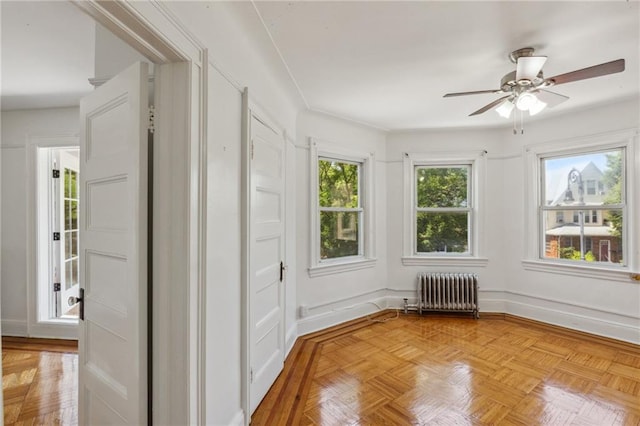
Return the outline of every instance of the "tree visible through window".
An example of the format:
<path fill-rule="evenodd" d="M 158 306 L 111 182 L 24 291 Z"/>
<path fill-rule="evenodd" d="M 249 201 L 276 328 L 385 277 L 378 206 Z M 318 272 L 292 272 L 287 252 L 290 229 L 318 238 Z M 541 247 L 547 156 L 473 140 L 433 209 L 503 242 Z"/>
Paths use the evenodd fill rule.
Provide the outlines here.
<path fill-rule="evenodd" d="M 361 233 L 363 209 L 361 203 L 360 178 L 361 164 L 321 157 L 318 161 L 318 197 L 320 220 L 320 259 L 323 260 L 363 255 Z"/>
<path fill-rule="evenodd" d="M 415 193 L 416 253 L 469 253 L 470 241 L 470 216 L 471 212 L 469 182 L 470 166 L 462 165 L 460 166 L 416 166 L 415 171 Z"/>

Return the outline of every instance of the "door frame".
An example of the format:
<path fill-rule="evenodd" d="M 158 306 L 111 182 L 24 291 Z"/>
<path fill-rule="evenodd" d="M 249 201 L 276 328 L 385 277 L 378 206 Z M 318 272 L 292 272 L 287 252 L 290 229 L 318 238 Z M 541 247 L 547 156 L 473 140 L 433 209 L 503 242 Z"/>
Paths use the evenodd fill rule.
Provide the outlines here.
<path fill-rule="evenodd" d="M 206 146 L 207 51 L 160 1 L 136 2 L 107 2 L 96 0 L 71 0 L 81 9 L 156 65 L 155 104 L 156 108 L 153 159 L 154 180 L 152 188 L 153 232 L 151 270 L 153 280 L 149 304 L 152 327 L 149 344 L 153 358 L 149 364 L 151 385 L 149 395 L 153 409 L 153 424 L 205 424 L 204 378 L 205 344 L 205 290 Z M 171 285 L 177 282 L 187 285 Z"/>

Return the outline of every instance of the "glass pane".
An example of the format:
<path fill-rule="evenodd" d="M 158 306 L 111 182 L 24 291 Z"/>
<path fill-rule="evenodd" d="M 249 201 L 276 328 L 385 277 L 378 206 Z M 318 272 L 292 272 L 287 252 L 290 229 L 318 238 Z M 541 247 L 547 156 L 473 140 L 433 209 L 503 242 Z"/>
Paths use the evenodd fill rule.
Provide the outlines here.
<path fill-rule="evenodd" d="M 76 230 L 78 229 L 78 201 L 72 200 L 74 201 L 70 201 L 70 209 L 69 213 L 70 217 L 69 219 L 71 228 L 69 229 Z"/>
<path fill-rule="evenodd" d="M 72 261 L 67 261 L 64 263 L 65 273 L 65 289 L 66 289 L 70 288 L 72 284 L 70 284 L 72 279 Z"/>
<path fill-rule="evenodd" d="M 64 234 L 65 244 L 64 260 L 71 258 L 73 256 L 72 237 L 73 231 L 65 231 Z"/>
<path fill-rule="evenodd" d="M 416 182 L 417 206 L 425 208 L 452 207 L 468 207 L 468 167 L 420 167 L 416 169 Z"/>
<path fill-rule="evenodd" d="M 78 260 L 77 258 L 71 261 L 72 267 L 72 281 L 71 279 L 72 285 L 74 285 L 78 284 L 78 269 L 79 263 L 78 265 Z"/>
<path fill-rule="evenodd" d="M 71 256 L 76 257 L 78 256 L 78 231 L 71 231 Z"/>
<path fill-rule="evenodd" d="M 319 199 L 319 205 L 323 207 L 332 207 L 355 208 L 359 207 L 358 191 L 359 187 L 358 179 L 359 165 L 354 164 L 328 160 L 318 160 L 318 167 Z"/>
<path fill-rule="evenodd" d="M 77 190 L 78 186 L 77 173 L 76 171 L 70 171 L 70 183 L 69 181 L 70 187 L 70 198 L 77 199 L 78 197 Z"/>
<path fill-rule="evenodd" d="M 586 154 L 568 157 L 561 157 L 542 159 L 542 165 L 544 176 L 544 199 L 543 205 L 554 206 L 565 205 L 569 206 L 618 204 L 624 202 L 623 178 L 623 171 L 624 153 L 622 148 L 610 151 Z"/>
<path fill-rule="evenodd" d="M 329 259 L 342 257 L 359 255 L 358 227 L 359 225 L 359 212 L 321 212 L 320 216 L 321 222 L 321 228 L 320 255 L 321 259 Z"/>
<path fill-rule="evenodd" d="M 622 209 L 611 209 L 609 210 L 570 210 L 566 212 L 565 217 L 573 217 L 575 221 L 559 224 L 554 220 L 557 212 L 549 211 L 544 212 L 544 225 L 545 247 L 544 257 L 550 259 L 563 259 L 579 261 L 583 260 L 589 262 L 607 262 L 624 264 L 624 258 L 622 238 L 623 232 Z"/>
<path fill-rule="evenodd" d="M 416 249 L 418 253 L 440 253 L 444 252 L 451 253 L 464 253 L 469 251 L 468 242 L 468 212 L 463 212 L 459 213 L 417 212 L 416 235 L 417 246 Z"/>
<path fill-rule="evenodd" d="M 71 171 L 65 167 L 64 172 L 64 179 L 63 183 L 64 187 L 64 198 L 70 198 L 70 173 Z"/>
<path fill-rule="evenodd" d="M 64 229 L 67 230 L 71 230 L 72 228 L 71 219 L 70 214 L 71 216 L 71 203 L 73 202 L 65 198 L 64 203 Z"/>

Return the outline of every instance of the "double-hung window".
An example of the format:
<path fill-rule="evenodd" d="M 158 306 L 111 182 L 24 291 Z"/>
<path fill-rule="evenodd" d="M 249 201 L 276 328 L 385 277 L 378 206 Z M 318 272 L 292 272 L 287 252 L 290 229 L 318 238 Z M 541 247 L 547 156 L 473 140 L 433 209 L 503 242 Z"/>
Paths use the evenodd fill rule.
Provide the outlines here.
<path fill-rule="evenodd" d="M 373 207 L 373 155 L 344 149 L 340 146 L 312 139 L 310 143 L 311 217 L 311 259 L 309 271 L 311 276 L 322 275 L 373 266 L 374 262 Z"/>
<path fill-rule="evenodd" d="M 320 261 L 359 256 L 363 255 L 362 234 L 363 208 L 361 203 L 360 188 L 362 163 L 346 161 L 334 158 L 328 158 L 320 157 L 317 162 L 318 172 L 318 207 L 320 218 Z"/>
<path fill-rule="evenodd" d="M 542 245 L 545 249 L 540 254 L 541 258 L 554 260 L 625 265 L 625 227 L 627 212 L 625 176 L 626 151 L 622 146 L 603 150 L 583 151 L 560 155 L 542 155 L 539 161 L 540 173 L 542 180 L 539 203 Z M 557 216 L 572 217 L 572 222 L 557 223 Z M 596 191 L 598 180 L 603 182 L 602 191 Z"/>
<path fill-rule="evenodd" d="M 403 265 L 439 265 L 443 263 L 480 266 L 486 265 L 486 259 L 480 257 L 482 242 L 482 230 L 480 225 L 482 198 L 479 191 L 479 184 L 484 181 L 485 151 L 478 152 L 442 153 L 438 156 L 423 154 L 405 154 L 404 164 L 405 182 L 405 217 Z"/>
<path fill-rule="evenodd" d="M 415 217 L 415 254 L 444 254 L 451 253 L 470 254 L 472 207 L 470 185 L 471 165 L 462 165 L 432 166 L 416 166 L 414 171 L 415 179 Z"/>
<path fill-rule="evenodd" d="M 633 197 L 637 175 L 633 165 L 637 160 L 638 153 L 635 145 L 637 134 L 633 131 L 623 131 L 562 142 L 558 141 L 528 146 L 525 150 L 528 154 L 528 174 L 531 178 L 527 199 L 529 203 L 527 229 L 537 229 L 536 233 L 527 234 L 528 259 L 522 262 L 529 270 L 559 271 L 579 276 L 628 280 L 628 271 L 638 267 L 638 261 L 631 255 L 637 248 L 636 236 L 640 228 L 632 219 L 638 202 Z M 557 217 L 564 217 L 564 222 L 558 222 Z"/>

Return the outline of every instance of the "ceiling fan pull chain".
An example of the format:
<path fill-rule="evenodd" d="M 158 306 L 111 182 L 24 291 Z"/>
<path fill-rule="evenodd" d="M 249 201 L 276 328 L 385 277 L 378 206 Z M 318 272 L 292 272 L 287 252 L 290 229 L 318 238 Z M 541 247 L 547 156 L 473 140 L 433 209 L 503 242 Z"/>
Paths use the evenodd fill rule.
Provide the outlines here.
<path fill-rule="evenodd" d="M 523 123 L 524 111 L 521 111 L 520 116 L 520 124 L 521 136 L 524 132 Z"/>

